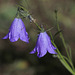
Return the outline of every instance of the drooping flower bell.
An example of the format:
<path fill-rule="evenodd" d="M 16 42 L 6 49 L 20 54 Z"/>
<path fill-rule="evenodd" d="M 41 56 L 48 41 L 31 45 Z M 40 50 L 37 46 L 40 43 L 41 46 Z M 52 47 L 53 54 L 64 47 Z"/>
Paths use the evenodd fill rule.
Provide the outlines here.
<path fill-rule="evenodd" d="M 50 38 L 46 32 L 41 32 L 38 37 L 35 48 L 33 49 L 34 50 L 29 53 L 31 54 L 35 54 L 33 53 L 37 52 L 37 55 L 39 58 L 44 56 L 47 52 L 47 51 L 52 54 L 57 54 L 55 51 L 56 48 L 52 45 Z"/>
<path fill-rule="evenodd" d="M 5 39 L 9 38 L 11 42 L 14 42 L 18 40 L 19 38 L 23 41 L 29 43 L 28 32 L 27 34 L 25 26 L 21 18 L 15 18 L 11 25 L 8 33 L 3 39 Z"/>

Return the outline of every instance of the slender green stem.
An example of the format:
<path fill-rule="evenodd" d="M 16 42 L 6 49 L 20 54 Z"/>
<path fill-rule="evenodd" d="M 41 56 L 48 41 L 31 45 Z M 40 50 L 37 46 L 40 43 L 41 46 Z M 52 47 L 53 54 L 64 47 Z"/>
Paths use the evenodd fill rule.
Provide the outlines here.
<path fill-rule="evenodd" d="M 28 5 L 28 1 L 26 0 L 22 1 L 25 3 L 27 9 Z"/>
<path fill-rule="evenodd" d="M 30 8 L 29 1 L 28 0 L 24 0 L 28 8 Z"/>
<path fill-rule="evenodd" d="M 50 31 L 50 36 L 53 42 L 54 42 L 53 36 L 52 35 Z"/>
<path fill-rule="evenodd" d="M 34 23 L 41 31 L 41 27 L 35 22 Z"/>
<path fill-rule="evenodd" d="M 70 59 L 69 55 L 66 44 L 62 33 L 60 32 L 60 37 L 62 41 L 66 51 L 68 58 Z M 58 31 L 60 31 L 60 28 L 57 20 L 57 11 L 56 14 L 56 23 Z"/>
<path fill-rule="evenodd" d="M 63 36 L 63 34 L 60 32 L 60 37 L 62 41 L 65 48 L 68 58 L 67 57 L 64 58 L 63 55 L 62 56 L 57 47 L 57 53 L 59 54 L 57 55 L 62 64 L 67 68 L 67 70 L 69 70 L 69 72 L 71 72 L 72 74 L 75 75 L 75 70 L 70 56 L 69 56 L 69 52 L 68 52 L 67 46 L 66 46 L 66 43 Z M 60 28 L 58 22 L 57 22 L 57 11 L 56 11 L 56 25 L 57 25 L 57 29 L 58 29 L 58 31 L 60 31 Z M 67 61 L 70 63 L 68 64 Z M 54 44 L 54 45 L 57 46 Z M 71 64 L 69 65 L 69 64 Z M 70 53 L 71 53 L 71 52 Z M 66 61 L 67 60 L 67 61 Z M 70 65 L 71 65 L 71 66 Z M 71 68 L 72 67 L 72 68 Z"/>
<path fill-rule="evenodd" d="M 72 67 L 73 71 L 74 69 L 74 68 L 73 64 L 70 60 L 69 61 L 67 57 L 63 56 L 69 63 Z"/>
<path fill-rule="evenodd" d="M 66 61 L 62 55 L 53 41 L 51 41 L 52 43 L 57 49 L 56 49 L 58 54 L 57 55 L 57 56 L 61 62 L 65 67 L 66 69 L 67 67 L 67 69 L 71 74 L 75 75 L 75 73 Z"/>
<path fill-rule="evenodd" d="M 24 11 L 28 12 L 29 11 L 22 6 L 20 5 L 17 6 L 21 8 L 25 10 Z"/>
<path fill-rule="evenodd" d="M 61 38 L 66 51 L 68 57 L 70 62 L 73 69 L 74 71 L 74 67 L 71 59 L 69 55 L 69 54 L 65 41 L 62 33 L 60 32 L 60 38 Z M 58 22 L 57 25 L 58 31 L 60 31 L 60 29 Z"/>
<path fill-rule="evenodd" d="M 50 29 L 46 30 L 46 32 L 51 30 L 55 27 L 51 27 Z"/>

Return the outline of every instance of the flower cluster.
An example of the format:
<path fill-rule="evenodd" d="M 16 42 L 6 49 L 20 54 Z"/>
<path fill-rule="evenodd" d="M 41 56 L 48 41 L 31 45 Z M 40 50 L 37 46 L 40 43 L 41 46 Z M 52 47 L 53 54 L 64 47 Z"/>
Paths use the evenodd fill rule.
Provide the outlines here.
<path fill-rule="evenodd" d="M 28 34 L 26 31 L 25 25 L 24 24 L 21 18 L 20 17 L 16 17 L 12 23 L 9 29 L 9 30 L 8 34 L 2 39 L 6 39 L 9 38 L 11 42 L 14 42 L 18 40 L 19 38 L 23 41 L 29 43 L 29 39 Z M 46 32 L 47 31 L 43 31 L 44 32 L 40 32 L 39 36 L 38 36 L 35 48 L 33 49 L 34 50 L 29 53 L 31 54 L 35 54 L 33 53 L 37 52 L 37 55 L 39 58 L 44 56 L 47 52 L 47 51 L 52 54 L 57 54 L 55 51 L 56 48 L 52 45 L 50 38 Z M 27 16 L 29 19 L 31 23 L 33 19 L 34 20 L 30 15 Z M 40 29 L 42 30 L 42 28 Z M 18 16 L 19 16 L 19 15 L 18 14 Z"/>

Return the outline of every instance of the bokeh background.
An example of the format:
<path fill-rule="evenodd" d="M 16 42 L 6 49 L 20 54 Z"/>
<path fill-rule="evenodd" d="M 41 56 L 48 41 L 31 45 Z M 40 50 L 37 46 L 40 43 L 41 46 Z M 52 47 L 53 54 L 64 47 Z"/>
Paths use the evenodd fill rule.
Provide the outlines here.
<path fill-rule="evenodd" d="M 22 3 L 25 8 L 28 9 L 31 14 L 36 20 L 39 25 L 43 25 L 46 30 L 52 27 L 56 27 L 51 30 L 51 31 L 53 35 L 57 32 L 56 23 L 55 14 L 54 12 L 57 8 L 58 12 L 58 22 L 59 24 L 65 39 L 67 44 L 70 45 L 70 46 L 72 49 L 73 63 L 75 64 L 75 46 L 75 0 L 26 0 L 26 1 L 24 0 L 20 2 L 20 0 L 0 0 L 0 75 L 71 75 L 60 62 L 57 58 L 53 57 L 51 54 L 47 53 L 44 57 L 40 58 L 38 58 L 36 54 L 31 55 L 29 52 L 32 51 L 35 46 L 37 38 L 38 32 L 37 27 L 32 23 L 30 23 L 28 19 L 23 19 L 24 23 L 25 23 L 26 29 L 29 35 L 30 39 L 30 43 L 28 44 L 20 40 L 17 40 L 19 41 L 13 43 L 8 40 L 10 39 L 3 40 L 2 38 L 8 33 L 9 29 L 9 28 L 11 24 L 14 19 L 17 12 L 17 5 L 21 3 Z M 55 38 L 55 42 L 63 55 L 66 55 L 66 53 L 64 49 L 64 47 L 60 38 L 59 39 L 59 35 L 58 34 Z M 49 32 L 48 33 L 50 36 Z"/>

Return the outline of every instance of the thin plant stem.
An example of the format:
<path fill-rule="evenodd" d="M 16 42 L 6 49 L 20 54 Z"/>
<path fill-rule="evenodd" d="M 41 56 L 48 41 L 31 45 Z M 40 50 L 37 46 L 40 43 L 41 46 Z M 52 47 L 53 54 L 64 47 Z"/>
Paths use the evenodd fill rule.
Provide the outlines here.
<path fill-rule="evenodd" d="M 34 23 L 41 31 L 41 27 L 35 22 Z"/>
<path fill-rule="evenodd" d="M 50 36 L 53 42 L 54 42 L 53 36 L 50 31 Z"/>
<path fill-rule="evenodd" d="M 20 5 L 17 6 L 20 7 L 26 11 L 27 12 L 29 11 L 22 6 Z"/>
<path fill-rule="evenodd" d="M 70 56 L 69 56 L 69 53 L 67 48 L 66 43 L 64 39 L 63 34 L 60 32 L 60 37 L 62 41 L 66 51 L 68 58 L 66 57 L 67 59 L 65 60 L 65 58 L 61 54 L 57 48 L 57 52 L 58 52 L 58 57 L 63 65 L 74 75 L 75 75 L 75 70 Z M 57 25 L 57 29 L 58 29 L 58 31 L 60 31 L 60 28 L 58 22 L 57 22 L 57 11 L 55 12 L 56 13 L 56 25 Z M 59 54 L 62 59 L 62 60 L 59 58 Z M 70 63 L 70 65 L 66 61 L 67 60 Z M 70 66 L 71 65 L 71 67 Z M 70 53 L 71 53 L 71 52 Z M 71 55 L 71 54 L 70 54 Z M 72 68 L 71 68 L 72 67 Z"/>
<path fill-rule="evenodd" d="M 66 51 L 68 58 L 70 59 L 69 55 L 66 44 L 62 33 L 60 32 L 60 37 L 62 41 Z M 60 31 L 60 28 L 57 20 L 57 11 L 56 14 L 56 23 L 58 31 Z"/>
<path fill-rule="evenodd" d="M 57 47 L 53 41 L 51 41 L 52 43 L 57 49 L 56 49 L 58 54 L 57 55 L 57 56 L 61 62 L 65 67 L 71 74 L 75 75 L 75 73 L 70 66 L 66 61 L 62 55 Z"/>

